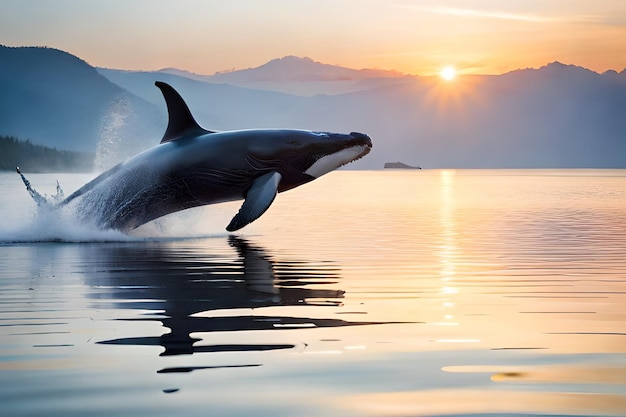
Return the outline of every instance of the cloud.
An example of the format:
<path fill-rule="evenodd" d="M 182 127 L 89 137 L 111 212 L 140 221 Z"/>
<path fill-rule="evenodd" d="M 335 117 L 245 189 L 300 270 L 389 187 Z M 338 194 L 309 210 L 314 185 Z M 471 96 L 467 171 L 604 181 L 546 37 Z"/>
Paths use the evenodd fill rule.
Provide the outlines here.
<path fill-rule="evenodd" d="M 560 19 L 543 16 L 497 11 L 491 11 L 481 10 L 450 7 L 410 7 L 417 10 L 429 13 L 474 18 L 486 18 L 518 21 L 531 22 L 547 22 L 556 21 Z"/>
<path fill-rule="evenodd" d="M 611 13 L 599 14 L 595 13 L 589 14 L 575 14 L 555 15 L 551 16 L 510 12 L 494 10 L 486 10 L 466 8 L 439 6 L 427 7 L 421 6 L 401 5 L 401 7 L 427 13 L 469 18 L 477 18 L 506 20 L 537 23 L 556 23 L 554 22 L 617 26 L 621 27 L 626 26 L 626 12 Z"/>
<path fill-rule="evenodd" d="M 587 17 L 586 21 L 592 23 L 601 24 L 609 26 L 626 27 L 626 13 L 620 13 L 622 14 L 601 15 L 585 16 Z"/>

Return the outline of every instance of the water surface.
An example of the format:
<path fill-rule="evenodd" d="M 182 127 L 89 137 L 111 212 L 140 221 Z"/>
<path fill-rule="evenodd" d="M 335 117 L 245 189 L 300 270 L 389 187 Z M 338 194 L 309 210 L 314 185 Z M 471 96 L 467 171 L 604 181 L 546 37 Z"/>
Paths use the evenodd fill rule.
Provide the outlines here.
<path fill-rule="evenodd" d="M 170 416 L 174 414 L 189 416 L 439 416 L 506 415 L 626 416 L 626 170 L 554 170 L 536 171 L 424 170 L 420 171 L 339 171 L 279 196 L 264 217 L 235 235 L 222 231 L 239 207 L 237 203 L 190 210 L 142 227 L 129 236 L 77 225 L 68 214 L 38 213 L 16 174 L 0 174 L 0 397 L 4 414 L 12 416 Z M 67 193 L 84 184 L 89 175 L 30 175 L 33 186 L 52 195 L 58 178 Z"/>

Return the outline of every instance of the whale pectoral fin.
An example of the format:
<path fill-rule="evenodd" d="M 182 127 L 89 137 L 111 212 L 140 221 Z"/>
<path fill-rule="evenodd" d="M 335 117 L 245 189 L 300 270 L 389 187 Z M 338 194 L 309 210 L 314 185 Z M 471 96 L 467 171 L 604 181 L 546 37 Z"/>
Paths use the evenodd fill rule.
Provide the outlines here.
<path fill-rule="evenodd" d="M 270 172 L 254 180 L 238 213 L 233 218 L 230 223 L 226 228 L 227 231 L 236 231 L 247 225 L 257 219 L 269 208 L 276 196 L 279 183 L 282 177 L 280 173 L 276 172 Z"/>

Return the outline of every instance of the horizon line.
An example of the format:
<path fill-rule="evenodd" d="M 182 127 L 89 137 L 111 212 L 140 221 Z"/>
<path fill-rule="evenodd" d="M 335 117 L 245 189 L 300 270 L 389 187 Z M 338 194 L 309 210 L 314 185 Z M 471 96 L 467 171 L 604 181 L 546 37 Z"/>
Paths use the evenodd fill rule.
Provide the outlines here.
<path fill-rule="evenodd" d="M 205 73 L 199 73 L 183 68 L 171 66 L 153 69 L 138 69 L 116 68 L 105 66 L 93 65 L 86 59 L 69 51 L 54 46 L 42 45 L 24 45 L 14 46 L 0 43 L 0 47 L 19 49 L 20 48 L 51 49 L 66 53 L 82 60 L 92 67 L 99 69 L 105 69 L 132 72 L 160 72 L 168 70 L 176 70 L 186 72 L 192 75 L 204 77 L 208 77 L 241 71 L 257 69 L 273 61 L 280 60 L 291 57 L 303 60 L 309 60 L 316 64 L 325 65 L 355 71 L 376 71 L 392 73 L 396 73 L 401 76 L 420 77 L 428 78 L 431 77 L 438 77 L 437 73 L 426 75 L 404 72 L 397 69 L 388 69 L 372 67 L 355 68 L 337 64 L 332 64 L 316 60 L 307 55 L 297 55 L 291 54 L 269 59 L 263 63 L 253 67 L 241 68 L 234 68 L 227 70 L 217 71 L 211 74 Z M 619 69 L 610 68 L 602 72 L 596 71 L 585 66 L 571 63 L 564 63 L 556 59 L 537 67 L 530 66 L 526 67 L 520 67 L 503 72 L 497 73 L 473 73 L 463 72 L 463 68 L 457 68 L 457 74 L 462 77 L 471 76 L 497 76 L 509 74 L 513 72 L 527 70 L 539 70 L 555 64 L 559 64 L 563 66 L 580 68 L 599 75 L 602 75 L 613 72 L 619 74 L 626 73 L 626 67 Z"/>
<path fill-rule="evenodd" d="M 307 56 L 286 55 L 286 56 L 271 59 L 262 64 L 253 67 L 239 68 L 235 68 L 228 70 L 217 71 L 211 74 L 207 73 L 198 73 L 187 69 L 172 66 L 153 69 L 136 69 L 116 68 L 100 66 L 94 66 L 94 68 L 131 72 L 163 72 L 169 70 L 175 70 L 188 73 L 195 76 L 206 77 L 232 73 L 241 71 L 252 70 L 262 67 L 270 62 L 288 57 L 294 57 L 300 59 L 311 59 L 315 64 L 327 65 L 338 68 L 356 71 L 378 71 L 382 72 L 395 73 L 400 76 L 429 78 L 430 77 L 439 77 L 436 73 L 427 75 L 404 72 L 396 69 L 387 69 L 371 67 L 357 68 L 323 62 L 315 60 Z M 517 68 L 503 72 L 497 73 L 464 73 L 462 69 L 456 68 L 458 76 L 499 76 L 508 74 L 519 71 L 530 70 L 540 70 L 552 65 L 561 65 L 567 67 L 573 67 L 582 69 L 598 75 L 602 75 L 613 72 L 619 74 L 626 73 L 626 66 L 622 69 L 610 69 L 600 72 L 581 65 L 561 62 L 557 59 L 536 67 L 530 66 Z"/>

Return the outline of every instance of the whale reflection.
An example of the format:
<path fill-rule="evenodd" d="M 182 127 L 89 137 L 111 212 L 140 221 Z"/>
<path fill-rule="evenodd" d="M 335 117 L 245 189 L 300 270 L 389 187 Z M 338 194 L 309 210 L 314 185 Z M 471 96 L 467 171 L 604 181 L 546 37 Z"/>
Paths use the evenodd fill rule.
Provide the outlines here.
<path fill-rule="evenodd" d="M 161 345 L 164 349 L 161 356 L 198 353 L 261 351 L 295 348 L 296 344 L 226 344 L 200 345 L 201 339 L 190 336 L 201 333 L 276 330 L 382 324 L 373 322 L 353 322 L 337 319 L 276 315 L 241 314 L 241 310 L 275 306 L 340 306 L 345 291 L 321 287 L 338 285 L 341 280 L 339 267 L 334 263 L 276 259 L 265 250 L 240 237 L 230 236 L 225 250 L 216 249 L 211 255 L 199 247 L 187 248 L 162 242 L 148 242 L 144 244 L 118 244 L 84 250 L 98 250 L 95 262 L 86 279 L 94 291 L 88 295 L 99 303 L 111 303 L 114 308 L 139 309 L 151 312 L 140 317 L 126 320 L 143 321 L 159 321 L 171 331 L 159 336 L 149 337 L 133 337 L 99 341 L 100 344 L 132 345 Z M 221 310 L 219 315 L 211 316 L 210 311 Z"/>

